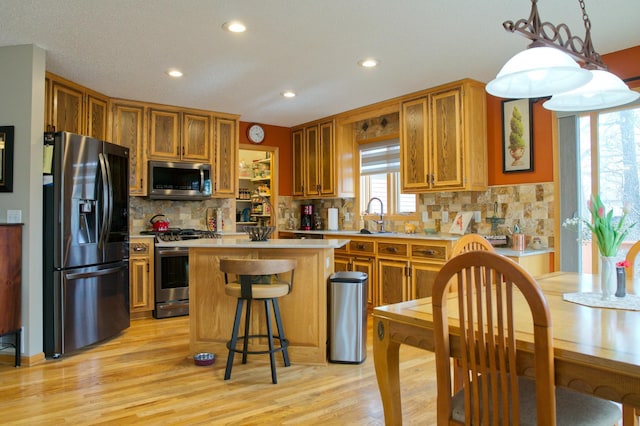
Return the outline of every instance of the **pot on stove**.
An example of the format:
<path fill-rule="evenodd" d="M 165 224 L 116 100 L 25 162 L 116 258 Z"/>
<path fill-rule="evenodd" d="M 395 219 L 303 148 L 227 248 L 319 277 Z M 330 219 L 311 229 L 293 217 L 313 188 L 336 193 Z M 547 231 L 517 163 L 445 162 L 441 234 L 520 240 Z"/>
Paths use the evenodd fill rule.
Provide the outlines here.
<path fill-rule="evenodd" d="M 154 232 L 164 232 L 168 230 L 169 228 L 169 222 L 165 215 L 161 214 L 160 214 L 153 216 L 150 220 L 151 225 Z"/>

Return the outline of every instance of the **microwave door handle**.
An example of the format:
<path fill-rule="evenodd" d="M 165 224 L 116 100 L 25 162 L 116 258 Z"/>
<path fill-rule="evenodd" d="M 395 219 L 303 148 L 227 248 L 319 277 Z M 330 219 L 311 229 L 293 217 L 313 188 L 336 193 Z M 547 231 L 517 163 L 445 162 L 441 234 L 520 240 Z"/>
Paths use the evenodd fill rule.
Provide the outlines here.
<path fill-rule="evenodd" d="M 200 172 L 200 177 L 199 192 L 202 193 L 204 192 L 204 171 L 202 168 L 198 171 Z"/>
<path fill-rule="evenodd" d="M 99 160 L 100 170 L 102 178 L 102 195 L 103 199 L 102 214 L 102 222 L 100 232 L 100 237 L 98 243 L 98 247 L 102 248 L 104 244 L 106 236 L 106 232 L 108 225 L 109 211 L 108 213 L 109 200 L 108 183 L 108 179 L 104 155 L 101 153 L 98 154 Z"/>

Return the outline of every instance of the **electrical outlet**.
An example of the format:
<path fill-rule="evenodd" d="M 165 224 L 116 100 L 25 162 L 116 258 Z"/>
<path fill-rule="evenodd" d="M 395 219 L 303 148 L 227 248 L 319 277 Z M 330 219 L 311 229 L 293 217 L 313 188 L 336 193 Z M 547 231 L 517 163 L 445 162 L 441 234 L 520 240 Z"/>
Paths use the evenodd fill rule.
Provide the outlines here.
<path fill-rule="evenodd" d="M 448 212 L 449 211 L 442 211 L 442 216 L 441 218 L 442 222 L 446 222 L 445 223 L 449 221 Z"/>
<path fill-rule="evenodd" d="M 422 222 L 427 222 L 429 219 L 428 211 L 423 211 L 422 214 Z"/>
<path fill-rule="evenodd" d="M 473 218 L 476 223 L 479 223 L 481 220 L 481 212 L 479 211 L 475 211 L 474 210 L 473 215 L 474 213 Z"/>
<path fill-rule="evenodd" d="M 344 215 L 344 221 L 349 222 L 350 220 L 350 216 L 349 212 L 345 212 Z"/>
<path fill-rule="evenodd" d="M 22 221 L 21 217 L 22 211 L 20 210 L 7 210 L 7 223 L 21 223 Z"/>

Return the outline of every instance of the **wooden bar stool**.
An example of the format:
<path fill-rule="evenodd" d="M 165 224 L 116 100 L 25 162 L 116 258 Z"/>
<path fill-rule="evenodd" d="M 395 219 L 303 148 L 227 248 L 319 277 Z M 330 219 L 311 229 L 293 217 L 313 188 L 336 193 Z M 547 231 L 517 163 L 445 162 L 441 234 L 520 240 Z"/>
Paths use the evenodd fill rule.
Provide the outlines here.
<path fill-rule="evenodd" d="M 220 264 L 220 269 L 225 275 L 225 294 L 237 298 L 237 304 L 232 335 L 227 344 L 229 351 L 224 380 L 230 379 L 235 353 L 242 353 L 242 363 L 246 364 L 247 354 L 260 354 L 269 353 L 270 357 L 272 382 L 277 385 L 275 358 L 275 352 L 282 352 L 285 368 L 290 365 L 288 353 L 288 340 L 285 338 L 277 299 L 291 292 L 296 261 L 289 259 L 221 259 Z M 267 334 L 249 334 L 252 300 L 264 300 Z M 253 338 L 267 338 L 269 350 L 248 350 L 248 341 Z M 246 306 L 244 336 L 238 336 L 244 302 L 248 302 Z M 272 306 L 278 334 L 274 335 L 272 331 L 270 304 Z M 289 281 L 284 281 L 279 275 L 291 272 Z M 237 278 L 233 281 L 229 281 L 229 274 L 234 274 Z M 242 349 L 236 349 L 238 341 L 242 341 Z M 274 338 L 280 342 L 279 347 L 274 347 Z"/>

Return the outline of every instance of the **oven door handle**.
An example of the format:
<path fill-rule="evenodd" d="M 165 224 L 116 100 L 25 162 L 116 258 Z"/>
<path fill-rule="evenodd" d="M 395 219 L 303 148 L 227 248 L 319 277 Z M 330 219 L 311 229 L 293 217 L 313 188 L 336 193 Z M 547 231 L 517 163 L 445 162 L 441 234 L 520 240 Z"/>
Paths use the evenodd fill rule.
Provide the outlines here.
<path fill-rule="evenodd" d="M 183 256 L 188 255 L 190 249 L 186 248 L 164 247 L 158 247 L 160 248 L 156 248 L 156 255 L 165 256 L 172 256 L 174 257 L 179 256 Z"/>

